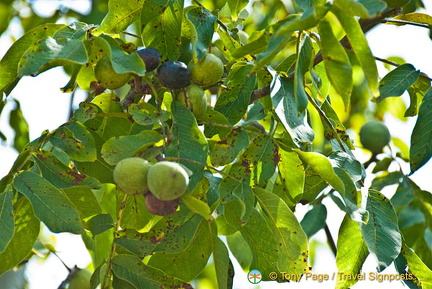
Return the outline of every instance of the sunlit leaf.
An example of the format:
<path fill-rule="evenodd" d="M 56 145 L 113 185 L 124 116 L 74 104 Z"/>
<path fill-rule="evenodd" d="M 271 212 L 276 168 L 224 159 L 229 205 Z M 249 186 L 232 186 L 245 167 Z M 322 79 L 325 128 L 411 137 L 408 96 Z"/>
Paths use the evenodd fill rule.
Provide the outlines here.
<path fill-rule="evenodd" d="M 344 276 L 358 276 L 361 272 L 362 267 L 365 260 L 369 253 L 366 245 L 364 241 L 360 230 L 359 223 L 352 220 L 346 215 L 343 220 L 339 230 L 337 245 L 337 249 L 336 261 L 338 272 Z M 348 288 L 354 285 L 358 280 L 358 278 L 337 278 L 336 288 L 339 289 Z"/>

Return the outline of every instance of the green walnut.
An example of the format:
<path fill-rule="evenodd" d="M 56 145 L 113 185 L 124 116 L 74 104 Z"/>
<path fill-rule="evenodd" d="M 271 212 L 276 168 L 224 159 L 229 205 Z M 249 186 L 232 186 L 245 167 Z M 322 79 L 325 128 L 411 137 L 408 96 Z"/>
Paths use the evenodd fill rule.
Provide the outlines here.
<path fill-rule="evenodd" d="M 149 190 L 154 196 L 160 200 L 167 201 L 173 200 L 178 198 L 182 196 L 185 192 L 188 186 L 189 178 L 187 173 L 184 168 L 177 163 L 168 161 L 162 161 L 155 164 L 149 169 L 147 177 L 148 185 Z"/>
<path fill-rule="evenodd" d="M 92 274 L 92 272 L 85 268 L 83 269 L 77 269 L 73 274 L 70 279 L 68 289 L 90 289 L 90 282 Z"/>
<path fill-rule="evenodd" d="M 391 8 L 396 8 L 401 7 L 409 3 L 412 0 L 384 0 L 385 3 L 386 1 L 387 6 Z"/>
<path fill-rule="evenodd" d="M 224 72 L 224 66 L 222 60 L 215 55 L 208 52 L 204 58 L 197 62 L 193 60 L 189 63 L 189 67 L 191 74 L 192 81 L 202 86 L 208 86 L 217 82 L 220 80 Z"/>
<path fill-rule="evenodd" d="M 132 195 L 135 194 L 143 194 L 147 192 L 149 188 L 148 187 L 147 177 L 149 169 L 151 168 L 152 164 L 145 160 L 141 158 L 137 157 L 130 157 L 122 160 L 118 162 L 114 169 L 113 173 L 113 177 L 115 182 L 120 189 L 126 194 Z"/>
<path fill-rule="evenodd" d="M 178 100 L 191 110 L 195 117 L 199 119 L 203 116 L 207 108 L 207 98 L 205 94 L 203 89 L 199 86 L 195 84 L 191 84 L 185 88 L 178 94 L 177 99 Z"/>
<path fill-rule="evenodd" d="M 381 122 L 377 121 L 369 121 L 361 127 L 360 132 L 360 142 L 362 143 L 363 147 L 371 151 L 372 153 L 377 154 L 382 152 L 384 147 L 389 144 L 391 137 L 390 133 L 386 125 Z"/>
<path fill-rule="evenodd" d="M 115 89 L 119 88 L 128 82 L 131 78 L 132 74 L 130 73 L 124 73 L 120 74 L 114 71 L 110 59 L 106 56 L 105 56 L 99 60 L 94 69 L 94 74 L 100 85 L 106 88 L 111 89 Z"/>

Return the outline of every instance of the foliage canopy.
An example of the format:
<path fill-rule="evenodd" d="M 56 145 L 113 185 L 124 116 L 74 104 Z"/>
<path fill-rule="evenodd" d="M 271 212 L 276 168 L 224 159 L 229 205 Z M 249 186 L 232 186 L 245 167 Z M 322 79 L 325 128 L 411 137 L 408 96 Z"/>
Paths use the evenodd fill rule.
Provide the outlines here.
<path fill-rule="evenodd" d="M 325 230 L 331 244 L 325 201 L 331 199 L 345 214 L 334 249 L 338 271 L 351 276 L 359 274 L 369 253 L 376 258 L 378 273 L 393 263 L 399 273 L 411 277 L 403 281 L 411 288 L 432 288 L 432 195 L 415 184 L 410 177 L 432 157 L 432 100 L 431 79 L 408 63 L 398 63 L 375 58 L 364 34 L 377 25 L 417 25 L 430 28 L 432 17 L 415 11 L 423 5 L 421 0 L 401 1 L 366 0 L 264 1 L 213 0 L 193 1 L 190 5 L 181 0 L 93 1 L 90 13 L 84 16 L 72 10 L 60 10 L 47 20 L 30 10 L 30 16 L 20 18 L 24 33 L 10 48 L 0 62 L 0 113 L 8 101 L 15 101 L 17 108 L 10 113 L 10 123 L 15 132 L 14 146 L 20 153 L 9 173 L 0 180 L 0 275 L 31 257 L 40 245 L 38 238 L 40 221 L 52 232 L 80 234 L 92 257 L 92 288 L 192 288 L 211 266 L 214 270 L 214 288 L 232 288 L 233 266 L 228 253 L 232 253 L 245 271 L 260 270 L 264 281 L 286 282 L 281 272 L 287 272 L 296 282 L 313 269 L 309 240 L 318 231 Z M 34 76 L 61 65 L 70 76 L 70 80 L 61 90 L 68 94 L 80 89 L 88 92 L 88 99 L 75 108 L 69 121 L 53 131 L 46 131 L 37 139 L 29 141 L 27 124 L 13 95 L 13 89 L 23 77 Z M 188 190 L 174 214 L 161 217 L 147 212 L 144 195 L 127 195 L 114 185 L 112 170 L 118 162 L 128 157 L 141 157 L 152 163 L 163 160 L 179 162 L 190 174 Z M 197 118 L 176 96 L 181 90 L 164 88 L 156 71 L 148 71 L 136 50 L 142 46 L 159 50 L 162 61 L 198 62 L 212 52 L 224 62 L 224 74 L 220 81 L 204 88 L 208 102 L 206 111 Z M 360 149 L 357 135 L 362 124 L 370 120 L 381 120 L 393 105 L 403 107 L 405 112 L 399 118 L 417 117 L 409 146 L 396 138 L 383 153 L 374 153 L 363 165 L 352 151 Z M 101 59 L 108 59 L 115 74 L 131 75 L 132 79 L 117 90 L 106 90 L 95 77 L 94 68 Z M 5 32 L 21 1 L 6 1 L 1 10 L 0 34 Z M 378 77 L 377 60 L 391 65 L 386 76 Z M 337 279 L 336 288 L 351 288 L 357 279 Z M 310 208 L 301 221 L 293 212 L 304 204 Z M 401 163 L 410 165 L 410 172 L 402 171 Z M 407 108 L 400 98 L 407 94 Z M 381 192 L 387 186 L 390 193 Z"/>

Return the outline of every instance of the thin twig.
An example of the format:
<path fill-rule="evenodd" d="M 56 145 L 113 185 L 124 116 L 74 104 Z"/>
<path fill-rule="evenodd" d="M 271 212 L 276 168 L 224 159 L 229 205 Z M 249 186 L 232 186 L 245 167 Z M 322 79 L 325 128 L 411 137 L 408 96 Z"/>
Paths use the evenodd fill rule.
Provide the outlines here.
<path fill-rule="evenodd" d="M 330 231 L 328 226 L 327 223 L 326 223 L 324 228 L 328 243 L 331 249 L 335 256 L 337 255 L 337 247 L 333 238 Z"/>

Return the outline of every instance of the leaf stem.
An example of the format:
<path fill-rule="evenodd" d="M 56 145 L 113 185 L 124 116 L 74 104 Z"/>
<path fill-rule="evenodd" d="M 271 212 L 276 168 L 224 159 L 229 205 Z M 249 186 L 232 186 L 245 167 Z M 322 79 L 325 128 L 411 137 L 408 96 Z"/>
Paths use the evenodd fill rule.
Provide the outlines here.
<path fill-rule="evenodd" d="M 129 195 L 125 194 L 120 206 L 114 230 L 114 235 L 113 244 L 112 242 L 110 253 L 107 259 L 107 268 L 106 273 L 102 282 L 102 284 L 101 288 L 104 289 L 108 288 L 107 286 L 109 283 L 111 279 L 112 273 L 111 271 L 112 267 L 112 260 L 116 252 L 116 243 L 114 242 L 118 231 L 119 231 L 122 218 L 123 218 L 124 213 L 124 209 L 126 205 Z"/>
<path fill-rule="evenodd" d="M 337 255 L 337 247 L 329 229 L 328 224 L 326 223 L 324 228 L 328 243 L 331 249 L 335 256 Z"/>

